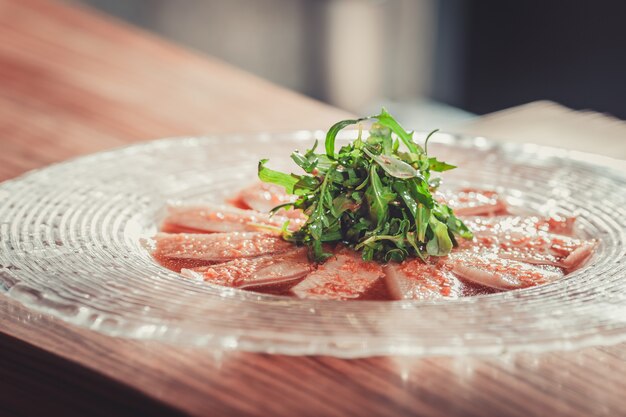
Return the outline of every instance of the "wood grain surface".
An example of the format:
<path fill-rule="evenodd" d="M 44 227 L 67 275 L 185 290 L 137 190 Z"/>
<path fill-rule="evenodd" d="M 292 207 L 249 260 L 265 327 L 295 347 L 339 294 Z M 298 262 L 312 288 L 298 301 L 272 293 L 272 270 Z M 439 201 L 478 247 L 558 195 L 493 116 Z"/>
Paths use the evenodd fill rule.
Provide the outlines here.
<path fill-rule="evenodd" d="M 437 416 L 626 416 L 626 381 L 626 345 L 587 348 L 579 351 L 455 358 L 444 357 L 424 358 L 379 357 L 351 361 L 327 357 L 294 357 L 178 348 L 161 344 L 112 338 L 71 326 L 53 318 L 31 311 L 0 295 L 0 416 L 172 415 L 211 416 L 389 416 L 412 415 Z M 147 34 L 90 12 L 39 0 L 0 0 L 0 179 L 11 178 L 31 169 L 78 155 L 156 137 L 232 131 L 275 130 L 325 127 L 346 113 L 282 89 L 226 65 L 166 43 Z"/>

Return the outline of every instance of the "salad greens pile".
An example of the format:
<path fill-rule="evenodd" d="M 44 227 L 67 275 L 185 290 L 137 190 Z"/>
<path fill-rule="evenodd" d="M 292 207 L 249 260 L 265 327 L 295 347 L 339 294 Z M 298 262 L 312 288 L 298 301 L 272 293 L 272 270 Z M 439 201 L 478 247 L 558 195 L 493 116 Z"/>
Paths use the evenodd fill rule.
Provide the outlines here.
<path fill-rule="evenodd" d="M 317 141 L 306 153 L 294 152 L 290 156 L 304 172 L 300 175 L 283 173 L 266 167 L 267 159 L 259 161 L 258 174 L 262 181 L 283 186 L 287 193 L 298 196 L 297 201 L 274 207 L 273 212 L 283 208 L 302 209 L 308 217 L 303 227 L 295 232 L 289 232 L 285 224 L 282 231 L 283 239 L 310 247 L 315 261 L 322 261 L 332 255 L 324 250 L 324 243 L 341 243 L 360 251 L 364 260 L 401 261 L 409 257 L 446 256 L 457 243 L 455 237 L 472 238 L 472 233 L 454 214 L 449 207 L 436 201 L 432 195 L 440 183 L 440 178 L 431 178 L 431 171 L 441 172 L 456 168 L 427 154 L 428 141 L 436 131 L 431 132 L 425 140 L 423 147 L 413 141 L 413 132 L 406 132 L 384 108 L 379 115 L 338 122 L 327 131 L 325 142 L 325 153 L 316 153 Z M 335 141 L 338 133 L 347 126 L 359 124 L 359 138 L 335 151 Z M 368 137 L 364 139 L 359 123 L 367 120 L 375 120 L 370 129 Z"/>

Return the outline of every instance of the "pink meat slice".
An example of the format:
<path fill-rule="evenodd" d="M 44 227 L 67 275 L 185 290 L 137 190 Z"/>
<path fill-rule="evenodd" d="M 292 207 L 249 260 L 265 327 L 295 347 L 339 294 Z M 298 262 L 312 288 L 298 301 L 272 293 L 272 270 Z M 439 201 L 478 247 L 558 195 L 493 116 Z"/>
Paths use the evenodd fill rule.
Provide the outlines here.
<path fill-rule="evenodd" d="M 535 235 L 540 232 L 547 232 L 564 235 L 572 235 L 576 217 L 566 217 L 556 216 L 552 217 L 530 216 L 522 216 L 506 215 L 504 216 L 493 216 L 489 217 L 483 216 L 473 216 L 461 218 L 467 227 L 476 234 L 522 233 Z"/>
<path fill-rule="evenodd" d="M 563 277 L 563 273 L 559 268 L 542 267 L 514 260 L 500 258 L 494 254 L 480 254 L 465 252 L 456 252 L 446 257 L 445 262 L 454 274 L 468 281 L 488 287 L 501 290 L 511 290 L 531 287 L 548 283 Z"/>
<path fill-rule="evenodd" d="M 563 235 L 571 236 L 574 232 L 574 228 L 576 217 L 567 217 L 556 216 L 552 217 L 546 218 L 541 218 L 537 224 L 538 229 L 540 230 Z"/>
<path fill-rule="evenodd" d="M 595 240 L 586 241 L 567 236 L 538 231 L 518 230 L 494 230 L 487 231 L 477 231 L 472 241 L 459 241 L 461 249 L 477 253 L 486 252 L 496 254 L 501 258 L 512 259 L 533 264 L 556 266 L 571 271 L 578 268 L 591 256 L 597 243 Z"/>
<path fill-rule="evenodd" d="M 500 237 L 498 255 L 503 258 L 514 259 L 530 263 L 544 265 L 551 265 L 563 268 L 569 271 L 572 271 L 578 268 L 590 257 L 596 245 L 596 241 L 585 241 L 560 235 L 548 234 L 547 233 L 536 236 L 525 236 L 521 237 L 511 236 Z"/>
<path fill-rule="evenodd" d="M 293 245 L 276 236 L 270 234 L 249 232 L 245 233 L 235 232 L 231 233 L 199 234 L 189 234 L 183 233 L 175 234 L 159 233 L 154 238 L 155 247 L 153 255 L 161 264 L 173 270 L 179 271 L 184 268 L 190 268 L 222 262 L 226 262 L 238 258 L 247 258 L 270 254 L 283 252 L 293 248 Z"/>
<path fill-rule="evenodd" d="M 335 256 L 318 267 L 318 269 L 310 274 L 303 280 L 292 288 L 291 293 L 299 298 L 333 300 L 357 299 L 363 296 L 374 287 L 384 275 L 381 265 L 373 261 L 367 262 L 362 260 L 360 253 L 347 250 L 341 250 Z"/>
<path fill-rule="evenodd" d="M 235 205 L 246 208 L 265 213 L 270 212 L 273 208 L 282 204 L 293 202 L 298 198 L 294 195 L 291 195 L 286 193 L 283 187 L 273 184 L 260 182 L 249 186 L 240 191 L 238 197 L 233 200 Z M 279 209 L 276 214 L 284 217 L 301 221 L 307 220 L 302 210 L 287 209 Z"/>
<path fill-rule="evenodd" d="M 164 221 L 162 230 L 168 232 L 192 232 L 199 233 L 232 232 L 262 231 L 264 226 L 279 228 L 288 220 L 290 220 L 290 230 L 297 230 L 303 223 L 297 219 L 289 219 L 283 216 L 271 216 L 267 213 L 263 213 L 251 210 L 245 210 L 225 205 L 204 204 L 202 205 L 173 205 L 168 207 L 168 215 Z"/>
<path fill-rule="evenodd" d="M 417 300 L 436 299 L 446 297 L 455 298 L 461 296 L 463 291 L 463 285 L 455 275 L 450 272 L 443 262 L 430 263 L 426 263 L 419 259 L 412 259 L 397 263 L 391 263 L 384 266 L 385 280 L 389 293 L 393 299 L 399 300 L 404 299 L 413 299 Z"/>
<path fill-rule="evenodd" d="M 262 212 L 268 212 L 279 205 L 295 201 L 297 197 L 286 193 L 283 187 L 273 184 L 259 182 L 251 185 L 243 189 L 239 192 L 239 197 L 243 203 L 251 209 Z"/>
<path fill-rule="evenodd" d="M 205 281 L 224 286 L 246 289 L 261 289 L 280 285 L 293 284 L 302 279 L 314 269 L 314 265 L 308 260 L 306 248 L 297 248 L 283 253 L 252 258 L 240 258 L 224 263 L 190 269 L 182 269 L 182 274 L 189 277 L 199 278 Z"/>
<path fill-rule="evenodd" d="M 508 213 L 507 205 L 503 198 L 494 191 L 486 190 L 482 190 L 466 188 L 453 193 L 440 193 L 436 196 L 437 200 L 446 204 L 459 216 L 491 216 Z"/>

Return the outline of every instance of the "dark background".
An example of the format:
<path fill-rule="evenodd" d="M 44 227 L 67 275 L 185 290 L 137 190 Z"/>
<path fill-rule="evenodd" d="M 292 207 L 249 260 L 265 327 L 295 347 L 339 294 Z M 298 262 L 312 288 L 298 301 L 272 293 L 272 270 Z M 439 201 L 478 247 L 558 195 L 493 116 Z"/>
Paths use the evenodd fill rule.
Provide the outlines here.
<path fill-rule="evenodd" d="M 552 100 L 575 109 L 592 109 L 626 119 L 626 1 L 616 0 L 544 0 L 507 1 L 503 0 L 189 0 L 178 2 L 167 0 L 67 0 L 89 5 L 178 42 L 226 61 L 276 83 L 359 114 L 388 105 L 401 113 L 403 108 L 418 120 L 440 114 L 442 118 L 463 120 L 473 114 L 482 114 L 538 100 Z M 338 46 L 343 49 L 344 59 L 332 49 Z"/>
<path fill-rule="evenodd" d="M 441 0 L 439 4 L 435 74 L 432 98 L 478 114 L 482 114 L 540 99 L 549 99 L 576 109 L 591 109 L 612 114 L 626 119 L 626 1 L 540 1 L 536 0 L 516 2 L 489 0 Z"/>

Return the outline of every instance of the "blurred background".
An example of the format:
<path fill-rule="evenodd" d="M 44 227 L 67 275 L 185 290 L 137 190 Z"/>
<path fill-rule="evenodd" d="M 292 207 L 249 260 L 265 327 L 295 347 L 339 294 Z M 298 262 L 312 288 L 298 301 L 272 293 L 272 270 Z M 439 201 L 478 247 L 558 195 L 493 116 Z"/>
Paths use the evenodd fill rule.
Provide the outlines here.
<path fill-rule="evenodd" d="M 207 53 L 276 83 L 358 114 L 372 113 L 383 105 L 417 128 L 464 121 L 478 115 L 537 100 L 549 99 L 576 109 L 592 109 L 626 119 L 626 1 L 604 1 L 528 0 L 521 2 L 490 0 L 309 0 L 72 0 L 73 3 L 83 3 L 194 49 Z"/>

